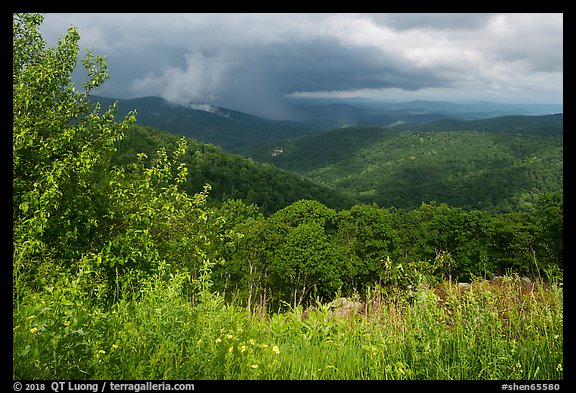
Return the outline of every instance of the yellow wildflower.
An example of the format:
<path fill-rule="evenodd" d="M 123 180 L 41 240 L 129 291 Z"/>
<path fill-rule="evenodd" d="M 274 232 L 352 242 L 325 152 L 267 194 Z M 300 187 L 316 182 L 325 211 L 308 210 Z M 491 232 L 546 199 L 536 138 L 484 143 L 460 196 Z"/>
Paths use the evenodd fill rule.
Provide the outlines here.
<path fill-rule="evenodd" d="M 118 344 L 113 344 L 112 347 L 113 349 L 117 349 L 119 346 Z"/>
<path fill-rule="evenodd" d="M 280 352 L 278 346 L 273 346 L 272 350 L 278 355 Z"/>
<path fill-rule="evenodd" d="M 233 351 L 233 346 L 231 346 L 228 351 L 230 353 L 234 352 Z"/>
<path fill-rule="evenodd" d="M 257 364 L 253 364 L 252 363 L 251 368 L 256 369 L 258 368 L 258 365 Z"/>
<path fill-rule="evenodd" d="M 216 338 L 215 341 L 216 343 L 220 343 L 222 341 L 220 337 Z"/>
<path fill-rule="evenodd" d="M 36 333 L 38 329 L 36 328 L 38 327 L 34 327 L 30 329 L 30 333 L 32 333 L 32 334 Z"/>
<path fill-rule="evenodd" d="M 248 342 L 250 343 L 248 344 L 254 345 L 255 343 L 256 342 L 252 339 L 251 338 Z"/>
<path fill-rule="evenodd" d="M 246 350 L 246 346 L 244 345 L 242 345 L 240 349 L 241 352 L 244 352 Z"/>

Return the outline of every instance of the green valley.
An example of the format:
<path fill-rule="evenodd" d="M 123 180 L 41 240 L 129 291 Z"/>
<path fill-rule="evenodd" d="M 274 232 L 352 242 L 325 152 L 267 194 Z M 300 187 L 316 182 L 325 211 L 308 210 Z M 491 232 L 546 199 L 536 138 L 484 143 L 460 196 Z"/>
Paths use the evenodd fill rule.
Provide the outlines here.
<path fill-rule="evenodd" d="M 336 190 L 277 168 L 269 164 L 262 164 L 237 154 L 225 153 L 217 146 L 201 143 L 187 137 L 188 149 L 182 160 L 188 169 L 188 177 L 183 187 L 191 195 L 201 191 L 206 183 L 212 188 L 208 198 L 211 204 L 218 205 L 229 199 L 240 199 L 249 204 L 258 205 L 264 214 L 271 214 L 301 199 L 317 200 L 332 208 L 343 209 L 352 206 L 358 202 Z M 131 125 L 118 145 L 118 149 L 113 158 L 114 163 L 120 165 L 128 165 L 137 161 L 137 154 L 142 153 L 152 156 L 159 148 L 166 148 L 169 153 L 175 149 L 181 136 L 144 126 Z"/>

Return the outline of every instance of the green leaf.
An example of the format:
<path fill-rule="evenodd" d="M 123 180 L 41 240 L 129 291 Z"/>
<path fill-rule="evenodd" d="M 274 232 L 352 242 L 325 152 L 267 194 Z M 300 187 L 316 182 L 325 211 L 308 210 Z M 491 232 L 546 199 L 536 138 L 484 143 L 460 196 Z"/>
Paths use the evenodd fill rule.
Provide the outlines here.
<path fill-rule="evenodd" d="M 21 210 L 25 213 L 27 212 L 29 207 L 29 203 L 27 202 L 22 202 L 19 206 L 20 210 Z"/>

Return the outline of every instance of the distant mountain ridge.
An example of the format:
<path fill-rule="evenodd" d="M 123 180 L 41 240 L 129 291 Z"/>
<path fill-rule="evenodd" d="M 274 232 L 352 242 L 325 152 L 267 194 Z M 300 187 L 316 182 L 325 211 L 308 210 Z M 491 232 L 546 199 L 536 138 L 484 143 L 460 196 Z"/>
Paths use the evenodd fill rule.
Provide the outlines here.
<path fill-rule="evenodd" d="M 539 116 L 509 113 L 529 112 L 531 106 L 481 102 L 477 103 L 457 103 L 430 101 L 416 101 L 400 103 L 379 103 L 360 99 L 351 104 L 344 101 L 301 101 L 291 103 L 293 112 L 299 121 L 266 119 L 230 109 L 217 107 L 207 103 L 190 103 L 186 106 L 173 103 L 159 97 L 145 97 L 130 99 L 116 99 L 97 96 L 91 96 L 92 101 L 101 103 L 103 109 L 118 101 L 118 116 L 124 116 L 130 111 L 137 110 L 137 124 L 148 126 L 219 146 L 225 151 L 243 154 L 250 151 L 261 143 L 312 134 L 341 127 L 358 126 L 386 126 L 399 130 L 438 131 L 469 130 L 557 135 L 563 132 L 563 114 Z M 532 106 L 534 112 L 563 108 L 555 105 Z M 493 117 L 494 113 L 507 114 L 508 116 Z"/>
<path fill-rule="evenodd" d="M 241 197 L 264 206 L 270 211 L 305 194 L 318 194 L 338 206 L 355 201 L 404 208 L 416 207 L 423 201 L 438 201 L 469 209 L 484 209 L 498 212 L 511 211 L 534 200 L 539 193 L 561 190 L 563 172 L 562 153 L 563 113 L 539 116 L 519 115 L 467 120 L 430 113 L 404 112 L 405 116 L 440 117 L 430 121 L 409 122 L 396 117 L 389 117 L 396 122 L 390 127 L 352 125 L 323 130 L 318 124 L 351 120 L 355 117 L 367 119 L 367 110 L 343 103 L 314 108 L 317 120 L 306 123 L 270 120 L 204 103 L 192 103 L 188 106 L 176 105 L 155 96 L 121 101 L 92 96 L 105 108 L 117 101 L 120 117 L 132 110 L 137 110 L 137 124 L 193 138 L 201 142 L 220 146 L 224 151 L 242 154 L 262 163 L 268 163 L 307 178 L 323 186 L 325 190 L 315 189 L 287 178 L 273 182 L 275 191 L 263 183 L 259 186 L 262 190 L 254 190 L 255 179 L 236 183 L 235 178 L 249 179 L 246 174 L 267 178 L 273 173 L 237 158 L 225 157 L 215 153 L 205 167 L 198 167 L 199 178 L 213 181 L 213 192 L 219 199 Z M 384 112 L 375 109 L 371 119 L 384 119 Z M 279 188 L 288 190 L 295 187 L 302 190 L 278 193 Z M 338 190 L 340 196 L 329 194 L 328 189 Z"/>
<path fill-rule="evenodd" d="M 515 133 L 543 135 L 563 135 L 563 113 L 538 116 L 522 115 L 501 116 L 493 118 L 473 120 L 464 120 L 452 118 L 445 118 L 423 123 L 398 123 L 390 126 L 397 130 L 424 131 L 461 131 L 465 130 L 504 133 L 510 134 Z"/>
<path fill-rule="evenodd" d="M 92 102 L 100 102 L 103 109 L 118 101 L 118 116 L 125 116 L 129 111 L 137 110 L 136 124 L 148 126 L 176 134 L 193 138 L 201 142 L 214 144 L 230 152 L 235 152 L 263 141 L 304 135 L 319 129 L 309 125 L 297 122 L 270 120 L 225 108 L 215 107 L 208 104 L 199 103 L 193 103 L 189 106 L 184 106 L 172 103 L 160 97 L 146 97 L 130 99 L 118 99 L 96 96 L 92 96 Z"/>
<path fill-rule="evenodd" d="M 503 116 L 520 115 L 528 115 L 539 116 L 563 112 L 563 105 L 555 104 L 522 104 L 500 103 L 481 101 L 454 102 L 421 100 L 391 103 L 366 99 L 358 98 L 354 99 L 306 99 L 293 102 L 293 110 L 305 121 L 332 121 L 331 125 L 335 127 L 342 126 L 345 121 L 350 125 L 372 125 L 387 126 L 397 121 L 408 122 L 425 122 L 447 117 L 467 120 L 484 119 Z"/>

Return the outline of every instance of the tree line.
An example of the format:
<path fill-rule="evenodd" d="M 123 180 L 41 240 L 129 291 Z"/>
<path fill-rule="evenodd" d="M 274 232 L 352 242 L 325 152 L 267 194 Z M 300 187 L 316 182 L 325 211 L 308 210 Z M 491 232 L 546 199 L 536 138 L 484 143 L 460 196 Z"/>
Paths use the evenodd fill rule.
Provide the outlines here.
<path fill-rule="evenodd" d="M 410 210 L 381 208 L 375 205 L 355 205 L 351 209 L 336 211 L 316 201 L 300 200 L 266 218 L 253 206 L 238 200 L 226 201 L 219 211 L 219 216 L 224 217 L 224 231 L 232 236 L 226 241 L 215 241 L 210 245 L 220 263 L 214 267 L 213 280 L 216 288 L 229 299 L 240 298 L 248 305 L 259 305 L 274 309 L 289 304 L 295 306 L 317 299 L 330 300 L 336 295 L 364 294 L 377 286 L 387 291 L 411 290 L 423 282 L 432 283 L 443 280 L 468 281 L 476 277 L 490 278 L 512 272 L 534 278 L 549 279 L 558 277 L 562 270 L 563 229 L 562 222 L 562 193 L 543 195 L 534 211 L 494 214 L 483 211 L 470 211 L 437 203 L 424 203 L 417 209 Z"/>

